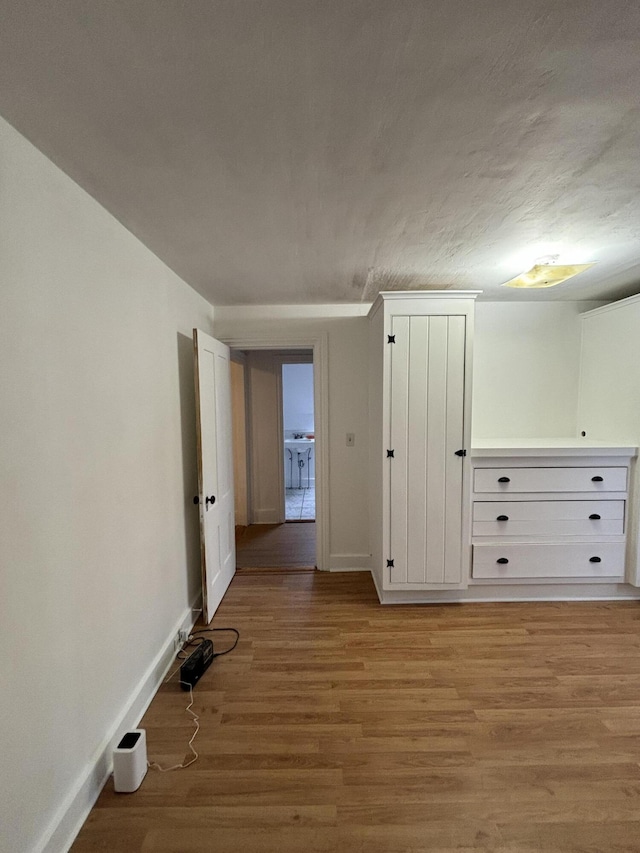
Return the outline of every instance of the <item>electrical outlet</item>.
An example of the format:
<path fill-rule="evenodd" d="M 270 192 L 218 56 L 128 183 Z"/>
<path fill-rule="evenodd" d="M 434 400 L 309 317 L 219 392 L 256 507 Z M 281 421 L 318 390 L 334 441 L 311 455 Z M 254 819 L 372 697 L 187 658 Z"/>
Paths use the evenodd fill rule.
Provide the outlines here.
<path fill-rule="evenodd" d="M 350 447 L 355 445 L 355 434 L 353 433 L 347 433 L 346 436 L 346 445 Z"/>
<path fill-rule="evenodd" d="M 174 650 L 176 653 L 182 649 L 184 645 L 188 640 L 189 632 L 185 630 L 179 630 L 174 639 Z"/>

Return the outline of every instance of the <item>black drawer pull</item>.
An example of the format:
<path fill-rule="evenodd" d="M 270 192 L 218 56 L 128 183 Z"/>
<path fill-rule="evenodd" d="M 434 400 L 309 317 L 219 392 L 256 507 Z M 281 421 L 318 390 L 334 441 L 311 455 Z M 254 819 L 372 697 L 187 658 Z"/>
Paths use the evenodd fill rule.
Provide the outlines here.
<path fill-rule="evenodd" d="M 603 482 L 603 477 L 601 476 L 595 476 L 591 478 L 592 482 Z"/>
<path fill-rule="evenodd" d="M 503 557 L 499 558 L 498 558 L 496 562 L 499 564 L 506 564 L 510 561 L 507 558 Z"/>
<path fill-rule="evenodd" d="M 597 514 L 593 513 L 595 514 L 591 514 L 589 517 L 590 520 L 601 520 L 601 515 Z"/>
<path fill-rule="evenodd" d="M 592 563 L 599 563 L 601 562 L 601 558 L 597 556 L 593 556 L 588 560 Z"/>
<path fill-rule="evenodd" d="M 500 515 L 495 519 L 498 521 L 508 521 L 509 519 L 510 518 L 506 515 Z"/>
<path fill-rule="evenodd" d="M 505 476 L 498 478 L 498 482 L 501 483 L 506 483 L 510 482 L 510 478 Z"/>

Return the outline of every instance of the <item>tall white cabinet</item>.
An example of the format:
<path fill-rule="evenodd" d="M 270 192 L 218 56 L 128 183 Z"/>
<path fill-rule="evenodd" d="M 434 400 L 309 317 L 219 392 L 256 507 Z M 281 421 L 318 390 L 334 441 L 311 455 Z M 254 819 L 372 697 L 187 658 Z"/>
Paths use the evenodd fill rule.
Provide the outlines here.
<path fill-rule="evenodd" d="M 640 440 L 640 294 L 582 314 L 581 374 L 578 413 L 578 429 L 590 439 L 626 441 L 637 445 Z M 630 485 L 630 506 L 627 544 L 627 582 L 640 588 L 640 469 L 636 462 L 631 468 Z"/>
<path fill-rule="evenodd" d="M 471 354 L 475 292 L 434 291 L 381 293 L 370 311 L 370 429 L 371 503 L 370 508 L 373 576 L 381 596 L 385 590 L 439 590 L 465 588 L 469 579 L 470 539 L 468 514 L 471 380 Z"/>

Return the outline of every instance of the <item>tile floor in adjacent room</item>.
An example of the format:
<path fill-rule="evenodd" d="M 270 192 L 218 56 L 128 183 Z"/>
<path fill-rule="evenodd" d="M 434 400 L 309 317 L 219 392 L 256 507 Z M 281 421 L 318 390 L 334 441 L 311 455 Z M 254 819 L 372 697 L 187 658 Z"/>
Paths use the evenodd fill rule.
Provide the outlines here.
<path fill-rule="evenodd" d="M 287 520 L 315 519 L 315 489 L 311 488 L 293 489 L 287 488 L 285 499 L 285 516 Z"/>

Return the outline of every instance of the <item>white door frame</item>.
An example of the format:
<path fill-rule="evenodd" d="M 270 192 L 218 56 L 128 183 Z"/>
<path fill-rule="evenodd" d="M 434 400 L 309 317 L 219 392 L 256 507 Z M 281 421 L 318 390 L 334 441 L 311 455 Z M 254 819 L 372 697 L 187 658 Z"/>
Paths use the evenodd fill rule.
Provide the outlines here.
<path fill-rule="evenodd" d="M 327 570 L 329 550 L 328 471 L 328 332 L 303 335 L 290 335 L 274 332 L 273 335 L 251 335 L 222 339 L 231 349 L 242 350 L 313 350 L 314 384 L 314 413 L 316 497 L 316 565 L 319 570 Z"/>

